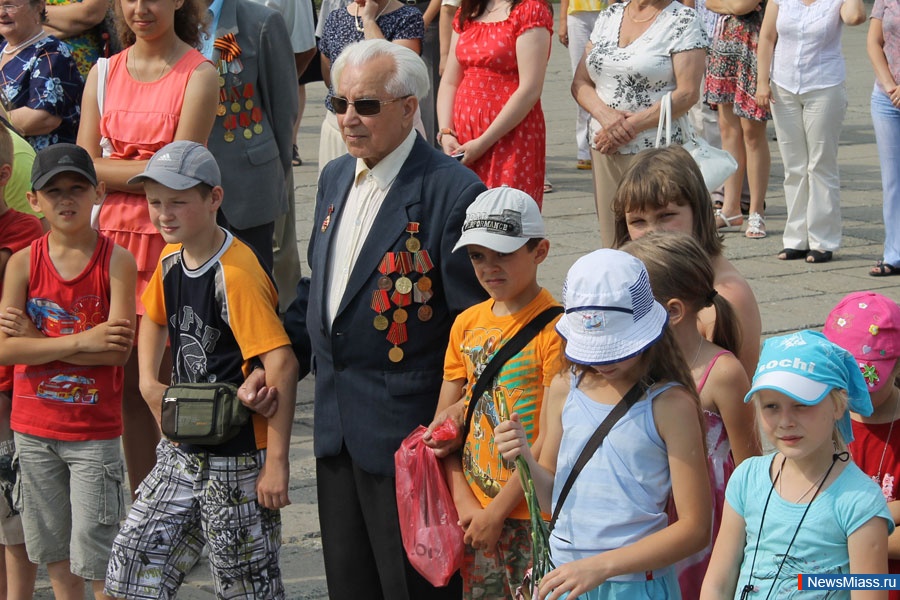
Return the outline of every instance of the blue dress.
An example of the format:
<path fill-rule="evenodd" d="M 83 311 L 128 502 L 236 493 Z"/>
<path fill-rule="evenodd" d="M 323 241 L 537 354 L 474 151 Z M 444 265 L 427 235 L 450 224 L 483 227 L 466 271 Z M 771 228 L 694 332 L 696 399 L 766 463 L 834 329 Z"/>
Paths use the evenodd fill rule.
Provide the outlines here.
<path fill-rule="evenodd" d="M 25 137 L 36 151 L 60 142 L 75 143 L 80 119 L 80 104 L 84 81 L 78 70 L 74 57 L 68 45 L 51 36 L 47 36 L 30 46 L 22 49 L 0 69 L 0 88 L 10 110 L 22 107 L 45 111 L 62 119 L 60 125 L 50 133 Z"/>

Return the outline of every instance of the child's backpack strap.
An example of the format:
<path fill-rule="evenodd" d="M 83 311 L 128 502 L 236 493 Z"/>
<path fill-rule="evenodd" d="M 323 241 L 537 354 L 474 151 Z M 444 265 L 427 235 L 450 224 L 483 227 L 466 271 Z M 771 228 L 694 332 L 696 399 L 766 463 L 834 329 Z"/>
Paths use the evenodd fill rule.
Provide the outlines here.
<path fill-rule="evenodd" d="M 548 324 L 565 310 L 560 306 L 552 306 L 539 313 L 521 329 L 495 353 L 482 372 L 472 389 L 463 427 L 463 441 L 467 436 L 476 404 L 486 390 L 488 385 L 507 361 L 520 351 Z"/>

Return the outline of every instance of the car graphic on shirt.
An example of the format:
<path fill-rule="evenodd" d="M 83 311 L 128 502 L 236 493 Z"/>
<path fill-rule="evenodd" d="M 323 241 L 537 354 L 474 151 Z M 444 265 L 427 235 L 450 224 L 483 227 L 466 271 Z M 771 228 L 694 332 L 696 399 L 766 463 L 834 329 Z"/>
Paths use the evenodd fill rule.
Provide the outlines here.
<path fill-rule="evenodd" d="M 96 404 L 98 400 L 98 388 L 94 387 L 96 383 L 94 379 L 76 375 L 65 375 L 61 374 L 39 383 L 37 389 L 37 397 L 41 399 L 66 402 L 77 404 Z"/>
<path fill-rule="evenodd" d="M 66 311 L 56 303 L 51 300 L 43 298 L 32 298 L 27 301 L 27 311 L 36 328 L 46 334 L 52 336 L 69 335 L 80 331 L 80 319 Z"/>

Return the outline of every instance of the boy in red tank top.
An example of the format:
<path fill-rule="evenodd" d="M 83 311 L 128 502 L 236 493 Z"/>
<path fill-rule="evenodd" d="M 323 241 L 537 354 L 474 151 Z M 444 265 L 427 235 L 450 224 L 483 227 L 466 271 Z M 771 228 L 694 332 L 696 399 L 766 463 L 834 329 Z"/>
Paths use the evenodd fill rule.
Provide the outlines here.
<path fill-rule="evenodd" d="M 33 591 L 37 567 L 29 561 L 26 553 L 20 515 L 12 506 L 12 491 L 15 481 L 15 474 L 12 468 L 12 460 L 15 448 L 9 423 L 13 382 L 13 367 L 4 365 L 0 367 L 0 543 L 4 548 L 0 561 L 0 591 L 6 590 L 8 597 L 30 597 Z M 22 213 L 9 207 L 6 201 L 6 187 L 11 177 L 15 153 L 12 137 L 6 127 L 0 127 L 0 298 L 3 290 L 2 279 L 10 256 L 26 247 L 43 233 L 40 221 L 34 215 Z"/>
<path fill-rule="evenodd" d="M 84 580 L 91 580 L 95 598 L 105 598 L 102 587 L 111 546 L 124 511 L 123 468 L 120 446 L 121 431 L 122 367 L 130 354 L 134 336 L 136 263 L 130 254 L 90 228 L 91 208 L 103 198 L 104 184 L 98 184 L 91 157 L 82 149 L 72 144 L 57 144 L 39 152 L 33 164 L 29 202 L 34 210 L 44 213 L 51 231 L 9 258 L 0 305 L 0 364 L 15 364 L 13 404 L 11 419 L 18 456 L 19 490 L 15 508 L 21 511 L 28 557 L 32 563 L 46 564 L 56 598 L 83 598 Z"/>

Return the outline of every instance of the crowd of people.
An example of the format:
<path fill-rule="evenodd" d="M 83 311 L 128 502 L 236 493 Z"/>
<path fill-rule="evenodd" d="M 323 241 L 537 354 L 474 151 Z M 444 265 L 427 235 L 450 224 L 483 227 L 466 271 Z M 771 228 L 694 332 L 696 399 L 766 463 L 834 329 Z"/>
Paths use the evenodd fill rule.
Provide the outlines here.
<path fill-rule="evenodd" d="M 788 593 L 798 572 L 899 574 L 893 482 L 900 473 L 900 445 L 890 439 L 900 399 L 900 305 L 871 291 L 851 293 L 826 316 L 824 333 L 803 330 L 762 342 L 763 321 L 750 284 L 724 254 L 723 233 L 744 226 L 746 238 L 763 239 L 770 160 L 765 124 L 772 119 L 785 172 L 787 218 L 779 260 L 830 261 L 842 242 L 837 144 L 847 103 L 840 30 L 867 20 L 862 0 L 634 0 L 623 2 L 564 0 L 557 15 L 548 0 L 325 1 L 315 28 L 314 6 L 304 0 L 82 0 L 6 0 L 0 8 L 0 452 L 0 598 L 31 598 L 38 564 L 46 565 L 56 598 L 129 598 L 173 598 L 206 546 L 217 598 L 284 598 L 280 510 L 289 504 L 289 446 L 298 378 L 314 375 L 316 486 L 327 585 L 331 598 L 511 598 L 523 591 L 541 598 L 754 598 Z M 575 261 L 559 299 L 538 284 L 538 269 L 552 250 L 540 212 L 547 193 L 546 127 L 541 97 L 554 30 L 571 55 L 576 141 L 571 169 L 591 170 L 601 248 Z M 465 536 L 462 566 L 446 586 L 436 588 L 406 559 L 396 504 L 394 452 L 417 425 L 440 462 Z M 900 273 L 900 244 L 891 230 L 900 189 L 894 172 L 900 65 L 892 0 L 876 0 L 866 45 L 877 78 L 871 104 L 884 186 L 885 254 L 868 273 L 876 278 Z M 308 82 L 320 79 L 328 89 L 318 152 L 318 180 L 305 277 L 299 271 L 292 167 L 302 163 L 296 139 Z M 717 139 L 738 167 L 719 190 L 710 190 L 687 144 L 698 137 Z M 534 511 L 550 523 L 549 572 L 531 580 Z M 191 433 L 206 406 L 232 427 L 224 432 Z M 670 145 L 658 148 L 656 128 L 668 100 L 673 118 Z M 523 349 L 498 362 L 498 348 L 528 333 Z M 431 434 L 448 419 L 460 433 L 448 440 Z"/>

